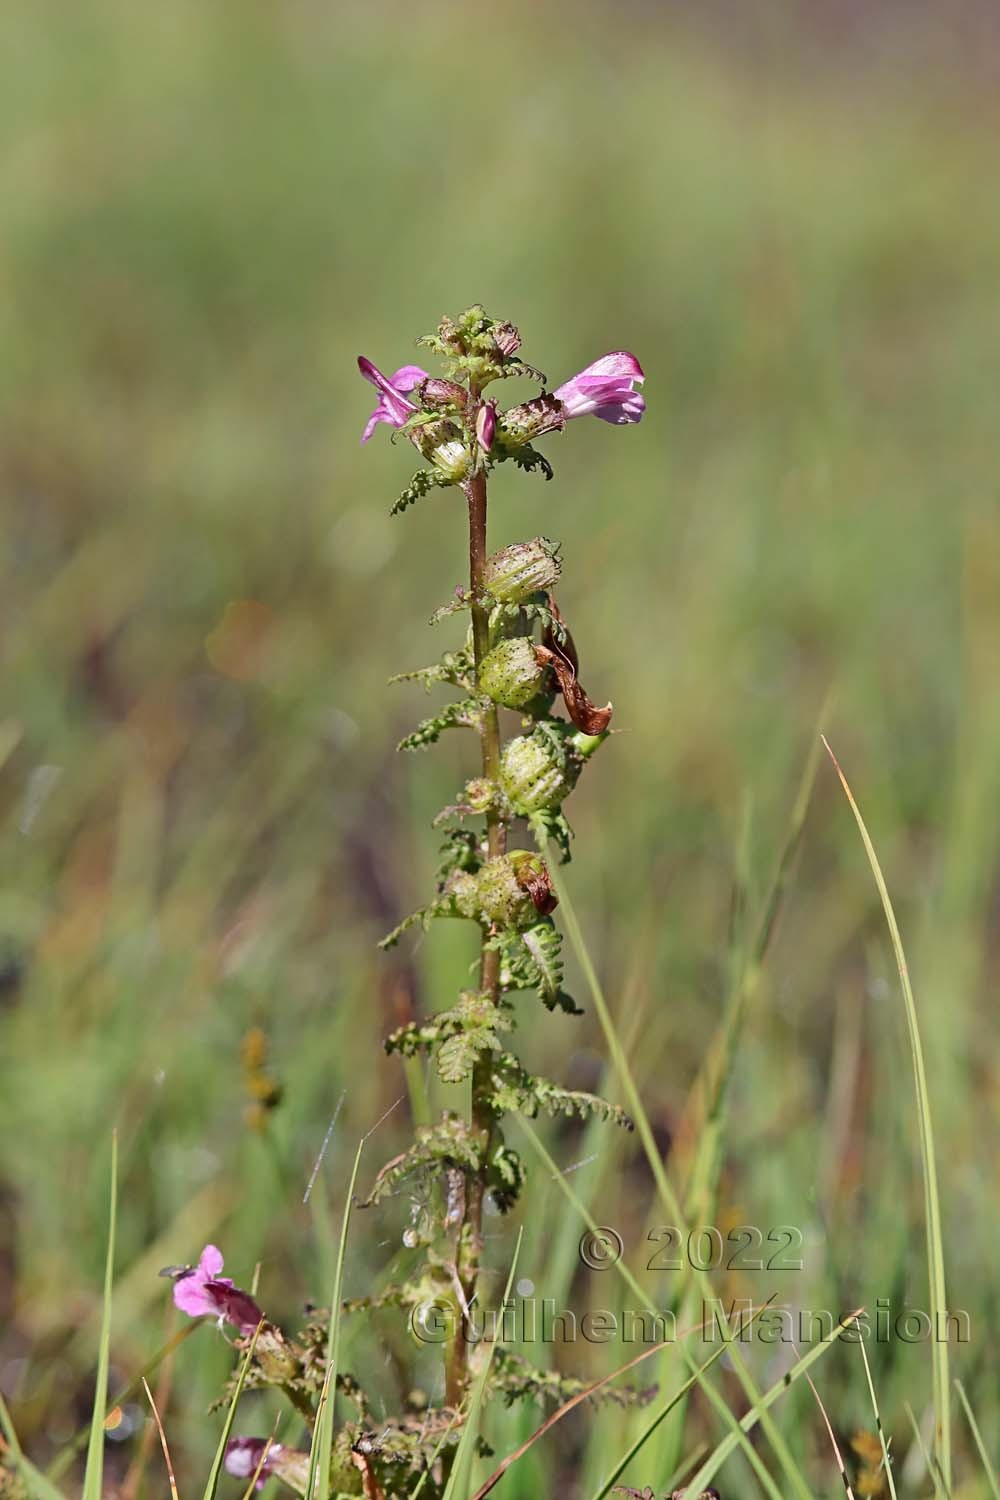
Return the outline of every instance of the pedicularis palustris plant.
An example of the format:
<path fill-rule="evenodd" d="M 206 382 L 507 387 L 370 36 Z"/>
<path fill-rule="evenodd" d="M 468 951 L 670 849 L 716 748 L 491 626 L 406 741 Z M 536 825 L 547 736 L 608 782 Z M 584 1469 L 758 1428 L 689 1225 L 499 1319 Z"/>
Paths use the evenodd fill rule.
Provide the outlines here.
<path fill-rule="evenodd" d="M 551 479 L 551 465 L 534 444 L 585 414 L 619 426 L 640 421 L 642 368 L 630 352 L 608 353 L 550 393 L 543 375 L 521 359 L 519 331 L 474 307 L 419 342 L 443 361 L 443 376 L 407 364 L 387 378 L 366 358 L 359 359 L 360 372 L 380 394 L 361 441 L 385 422 L 418 450 L 424 462 L 392 508 L 397 514 L 437 487 L 462 495 L 468 524 L 469 577 L 431 623 L 466 615 L 468 632 L 432 666 L 397 677 L 455 693 L 400 743 L 403 750 L 432 746 L 445 730 L 464 728 L 478 741 L 478 765 L 453 804 L 437 818 L 444 843 L 436 887 L 429 901 L 382 942 L 391 947 L 412 926 L 444 918 L 468 920 L 479 928 L 479 955 L 473 982 L 448 1008 L 394 1032 L 385 1042 L 389 1053 L 428 1057 L 445 1084 L 469 1084 L 470 1107 L 418 1129 L 413 1144 L 379 1171 L 367 1201 L 374 1204 L 408 1186 L 412 1211 L 403 1241 L 413 1254 L 408 1278 L 353 1307 L 395 1306 L 418 1319 L 427 1308 L 451 1312 L 445 1346 L 444 1407 L 433 1411 L 414 1401 L 398 1419 L 369 1426 L 364 1397 L 347 1376 L 338 1383 L 358 1414 L 338 1432 L 334 1493 L 408 1494 L 418 1474 L 429 1497 L 443 1488 L 459 1410 L 483 1353 L 466 1314 L 481 1301 L 484 1208 L 511 1209 L 523 1185 L 524 1168 L 502 1132 L 505 1114 L 595 1114 L 628 1125 L 617 1106 L 530 1074 L 510 1048 L 517 993 L 535 990 L 547 1008 L 579 1013 L 563 987 L 560 936 L 551 916 L 557 902 L 545 854 L 569 859 L 570 831 L 563 808 L 588 761 L 607 737 L 613 709 L 594 705 L 580 683 L 576 650 L 553 593 L 562 573 L 558 546 L 541 536 L 488 552 L 487 487 L 490 471 L 506 461 Z M 259 1337 L 249 1383 L 280 1385 L 308 1418 L 322 1379 L 323 1324 L 315 1323 L 294 1341 L 266 1323 Z M 186 1312 L 220 1315 L 249 1335 L 261 1314 L 247 1296 L 220 1277 L 221 1255 L 208 1246 L 200 1266 L 178 1280 L 174 1296 Z M 486 1395 L 561 1399 L 579 1386 L 501 1352 L 493 1361 Z M 272 1444 L 264 1467 L 299 1488 L 304 1456 Z M 542 394 L 502 411 L 488 390 L 511 379 L 538 383 Z M 251 1474 L 265 1449 L 262 1440 L 240 1439 L 232 1443 L 228 1463 L 233 1472 Z M 520 717 L 506 739 L 500 711 Z"/>

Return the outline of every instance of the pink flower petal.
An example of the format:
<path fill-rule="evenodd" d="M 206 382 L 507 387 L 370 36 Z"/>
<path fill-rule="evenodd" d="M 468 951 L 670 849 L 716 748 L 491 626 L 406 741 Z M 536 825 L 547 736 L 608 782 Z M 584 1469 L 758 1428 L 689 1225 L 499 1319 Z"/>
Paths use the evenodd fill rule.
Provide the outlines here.
<path fill-rule="evenodd" d="M 380 391 L 380 400 L 366 425 L 360 442 L 367 443 L 379 422 L 386 422 L 397 428 L 402 427 L 417 408 L 401 393 L 411 390 L 427 377 L 426 371 L 414 365 L 406 365 L 398 369 L 389 380 L 367 357 L 358 356 L 358 365 L 361 375 Z"/>
<path fill-rule="evenodd" d="M 217 1246 L 208 1243 L 203 1250 L 198 1265 L 198 1272 L 205 1278 L 217 1278 L 224 1265 L 224 1257 Z"/>
<path fill-rule="evenodd" d="M 592 414 L 616 425 L 639 422 L 645 409 L 644 399 L 633 388 L 646 379 L 638 360 L 629 351 L 615 351 L 601 357 L 556 390 L 554 395 L 563 405 L 565 419 Z"/>

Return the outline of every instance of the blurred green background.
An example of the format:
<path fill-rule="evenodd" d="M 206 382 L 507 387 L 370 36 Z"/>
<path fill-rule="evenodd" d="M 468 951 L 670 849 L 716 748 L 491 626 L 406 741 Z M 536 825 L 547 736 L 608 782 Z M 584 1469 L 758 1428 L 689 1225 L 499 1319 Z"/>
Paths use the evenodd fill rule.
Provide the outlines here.
<path fill-rule="evenodd" d="M 689 1092 L 723 1010 L 736 870 L 755 910 L 781 845 L 821 711 L 882 855 L 913 964 L 941 1151 L 950 1284 L 974 1336 L 954 1353 L 990 1444 L 1000 1443 L 991 1336 L 998 1310 L 997 804 L 1000 793 L 1000 538 L 996 376 L 1000 347 L 997 48 L 988 13 L 769 7 L 703 13 L 650 4 L 361 5 L 13 0 L 0 59 L 0 620 L 0 849 L 0 1383 L 30 1453 L 46 1463 L 88 1415 L 113 1126 L 121 1147 L 121 1233 L 112 1386 L 127 1382 L 176 1325 L 156 1270 L 218 1241 L 238 1282 L 261 1264 L 260 1300 L 276 1318 L 323 1299 L 322 1252 L 357 1139 L 405 1089 L 380 1037 L 414 1010 L 448 1004 L 472 957 L 466 932 L 443 930 L 382 958 L 375 939 L 424 897 L 436 857 L 429 819 L 471 769 L 464 737 L 404 763 L 392 749 L 427 701 L 386 677 L 432 659 L 460 625 L 424 626 L 464 573 L 464 509 L 450 491 L 391 521 L 387 506 L 417 465 L 403 444 L 357 442 L 373 400 L 353 362 L 362 351 L 388 371 L 415 358 L 411 339 L 474 300 L 521 325 L 525 356 L 559 382 L 608 348 L 632 348 L 646 367 L 648 416 L 638 429 L 581 422 L 546 443 L 555 482 L 500 471 L 490 491 L 493 545 L 542 532 L 565 543 L 562 595 L 593 697 L 614 699 L 620 733 L 589 768 L 570 811 L 578 838 L 571 887 L 664 1149 L 683 1129 Z M 803 1226 L 807 1267 L 784 1296 L 837 1311 L 881 1295 L 925 1307 L 922 1208 L 907 1035 L 877 899 L 846 803 L 824 762 L 778 934 L 739 1049 L 721 1214 L 729 1221 Z M 181 1348 L 162 1404 L 180 1477 L 197 1483 L 219 1428 L 204 1412 L 231 1360 L 223 1341 L 205 1329 Z M 637 1272 L 658 1211 L 638 1146 L 607 1128 L 578 1184 L 601 1223 L 620 1225 Z M 572 1417 L 504 1493 L 584 1495 L 631 1419 Z M 583 1088 L 600 1085 L 605 1051 L 595 1020 L 550 1016 L 526 1000 L 520 1042 L 528 1063 Z M 538 1176 L 521 1272 L 580 1307 L 619 1294 L 566 1262 L 565 1204 Z M 902 1401 L 926 1413 L 929 1351 L 894 1345 L 871 1356 L 900 1457 L 913 1447 Z M 396 1319 L 351 1327 L 350 1360 L 393 1404 L 413 1352 Z M 368 1290 L 400 1240 L 404 1203 L 356 1219 L 348 1292 Z M 838 1433 L 872 1425 L 857 1350 L 828 1355 L 819 1384 Z M 243 1042 L 258 1026 L 284 1098 L 261 1132 L 252 1127 Z M 782 1419 L 828 1495 L 840 1486 L 807 1393 Z M 132 1496 L 144 1411 L 128 1405 L 107 1481 Z M 407 1139 L 405 1104 L 368 1147 L 368 1176 Z M 564 1368 L 604 1374 L 630 1351 L 584 1347 L 558 1356 Z M 591 1151 L 569 1127 L 545 1132 L 563 1166 Z M 340 1095 L 345 1099 L 313 1200 L 302 1196 Z M 495 1428 L 501 1452 L 540 1418 L 529 1412 Z M 714 1440 L 719 1418 L 696 1403 L 691 1432 Z M 506 1263 L 514 1226 L 494 1221 L 496 1262 Z"/>

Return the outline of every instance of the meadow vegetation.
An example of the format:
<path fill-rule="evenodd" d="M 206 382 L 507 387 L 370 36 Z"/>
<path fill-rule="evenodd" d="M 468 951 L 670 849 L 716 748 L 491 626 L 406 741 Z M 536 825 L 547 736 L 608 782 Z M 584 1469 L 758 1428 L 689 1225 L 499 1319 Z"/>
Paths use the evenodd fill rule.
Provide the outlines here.
<path fill-rule="evenodd" d="M 360 351 L 390 370 L 443 312 L 476 302 L 515 319 L 555 382 L 605 349 L 635 349 L 646 372 L 647 417 L 624 441 L 587 422 L 547 441 L 557 481 L 500 472 L 490 486 L 491 547 L 544 533 L 564 541 L 561 595 L 596 701 L 614 698 L 616 733 L 581 781 L 570 812 L 580 855 L 559 878 L 569 986 L 587 1013 L 576 1020 L 531 1005 L 518 1036 L 527 1066 L 637 1111 L 637 1133 L 577 1122 L 536 1122 L 516 1143 L 531 1173 L 519 1210 L 487 1221 L 486 1253 L 501 1294 L 521 1228 L 516 1277 L 559 1306 L 618 1318 L 612 1338 L 530 1348 L 531 1358 L 596 1381 L 634 1356 L 619 1319 L 647 1305 L 700 1305 L 699 1276 L 647 1268 L 674 1198 L 694 1225 L 800 1229 L 802 1270 L 705 1273 L 720 1297 L 776 1297 L 799 1311 L 931 1307 L 919 1116 L 903 997 L 880 898 L 848 801 L 818 738 L 824 730 L 865 815 L 906 945 L 934 1120 L 948 1306 L 967 1312 L 969 1337 L 948 1347 L 988 1456 L 1000 1447 L 993 1339 L 998 1310 L 997 800 L 1000 793 L 1000 569 L 995 376 L 1000 338 L 1000 204 L 994 191 L 998 106 L 979 69 L 897 16 L 877 45 L 838 50 L 772 16 L 747 47 L 718 30 L 694 36 L 668 8 L 512 4 L 490 14 L 437 1 L 424 8 L 89 0 L 63 7 L 13 0 L 0 59 L 0 621 L 0 1127 L 0 1387 L 27 1455 L 75 1494 L 86 1446 L 101 1325 L 111 1130 L 118 1138 L 118 1216 L 109 1387 L 121 1391 L 186 1324 L 156 1271 L 219 1243 L 229 1273 L 281 1322 L 328 1301 L 356 1143 L 401 1098 L 362 1160 L 358 1191 L 411 1137 L 423 1081 L 383 1050 L 383 1034 L 452 1002 L 476 953 L 468 931 L 446 922 L 384 956 L 375 944 L 432 885 L 438 845 L 429 821 L 470 774 L 467 744 L 444 737 L 433 758 L 394 754 L 426 700 L 385 679 L 434 655 L 424 623 L 467 574 L 458 492 L 437 490 L 401 519 L 387 507 L 415 465 L 404 442 L 357 444 L 371 405 L 354 363 Z M 731 1439 L 734 1454 L 711 1480 L 725 1497 L 841 1494 L 833 1447 L 807 1380 L 797 1379 L 744 1446 L 731 1433 L 750 1400 L 729 1357 L 657 1429 L 620 1478 L 662 1494 L 682 1457 Z M 510 1469 L 497 1494 L 594 1497 L 690 1367 L 671 1349 L 627 1377 L 660 1390 L 649 1407 L 580 1405 Z M 200 1327 L 151 1375 L 183 1496 L 205 1483 L 223 1419 L 207 1413 L 234 1366 L 224 1338 Z M 866 1345 L 900 1497 L 940 1494 L 920 1451 L 932 1441 L 932 1343 L 895 1337 Z M 391 1408 L 415 1381 L 441 1401 L 442 1359 L 389 1310 L 342 1320 L 339 1359 Z M 842 1338 L 809 1369 L 859 1495 L 881 1493 L 850 1439 L 876 1426 L 860 1349 Z M 141 1389 L 124 1399 L 104 1453 L 106 1494 L 163 1494 L 162 1462 Z M 354 1211 L 342 1270 L 345 1297 L 366 1295 L 399 1267 L 403 1204 Z M 954 1500 L 994 1495 L 960 1396 L 952 1395 Z M 492 1405 L 482 1419 L 496 1457 L 477 1462 L 478 1483 L 536 1429 L 544 1409 Z M 758 1392 L 778 1381 L 797 1351 L 751 1338 L 742 1353 Z M 591 1270 L 578 1253 L 588 1222 L 622 1236 L 620 1266 Z M 277 1406 L 251 1392 L 234 1430 L 270 1432 Z M 463 1088 L 431 1082 L 428 1108 L 466 1108 Z"/>

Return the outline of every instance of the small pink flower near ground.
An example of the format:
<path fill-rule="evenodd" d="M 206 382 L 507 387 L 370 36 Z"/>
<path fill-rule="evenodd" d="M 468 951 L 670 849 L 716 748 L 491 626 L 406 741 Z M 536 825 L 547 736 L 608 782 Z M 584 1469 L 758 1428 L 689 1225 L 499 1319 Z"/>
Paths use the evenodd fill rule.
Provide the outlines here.
<path fill-rule="evenodd" d="M 303 1494 L 308 1482 L 309 1455 L 301 1451 L 257 1437 L 238 1437 L 230 1440 L 227 1445 L 224 1462 L 225 1471 L 234 1477 L 246 1480 L 251 1479 L 261 1465 L 255 1487 L 261 1489 L 269 1477 L 276 1476 Z"/>
<path fill-rule="evenodd" d="M 263 1318 L 263 1313 L 249 1294 L 234 1285 L 231 1279 L 220 1275 L 224 1263 L 221 1251 L 215 1245 L 205 1245 L 197 1267 L 180 1273 L 175 1279 L 173 1291 L 174 1303 L 180 1310 L 193 1317 L 210 1316 L 233 1325 L 245 1336 L 252 1335 Z"/>

